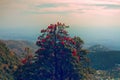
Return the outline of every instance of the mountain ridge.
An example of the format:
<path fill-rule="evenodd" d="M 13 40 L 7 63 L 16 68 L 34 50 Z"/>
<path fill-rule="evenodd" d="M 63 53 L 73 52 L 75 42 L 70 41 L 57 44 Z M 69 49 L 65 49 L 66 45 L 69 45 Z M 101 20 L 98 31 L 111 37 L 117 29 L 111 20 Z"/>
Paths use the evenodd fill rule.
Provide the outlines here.
<path fill-rule="evenodd" d="M 33 53 L 31 54 L 35 53 L 35 52 L 38 48 L 35 44 L 35 43 L 27 41 L 21 40 L 0 40 L 5 43 L 8 48 L 12 51 L 15 52 L 16 55 L 20 57 L 24 56 L 24 55 L 28 53 L 25 52 L 25 48 L 29 48 L 30 49 L 30 53 Z"/>
<path fill-rule="evenodd" d="M 93 45 L 88 48 L 88 50 L 90 50 L 92 52 L 96 52 L 103 51 L 101 52 L 111 51 L 111 49 L 109 49 L 109 48 L 105 46 L 100 44 L 95 44 L 97 45 Z"/>

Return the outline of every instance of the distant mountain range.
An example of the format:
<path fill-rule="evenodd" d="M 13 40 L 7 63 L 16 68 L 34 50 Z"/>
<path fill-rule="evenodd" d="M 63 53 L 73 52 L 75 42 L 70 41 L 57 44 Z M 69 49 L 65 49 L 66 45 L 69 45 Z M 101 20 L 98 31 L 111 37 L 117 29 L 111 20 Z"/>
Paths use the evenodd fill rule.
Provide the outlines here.
<path fill-rule="evenodd" d="M 100 53 L 100 51 L 98 52 L 91 53 L 87 56 L 89 57 L 91 61 L 90 65 L 94 68 L 97 69 L 104 70 L 113 69 L 111 68 L 115 67 L 116 64 L 120 64 L 120 51 L 109 51 L 105 52 L 101 51 Z"/>
<path fill-rule="evenodd" d="M 94 45 L 88 48 L 90 50 L 90 54 L 88 54 L 88 58 L 89 57 L 91 61 L 90 64 L 93 68 L 103 70 L 113 69 L 111 68 L 115 67 L 116 64 L 120 64 L 120 51 L 112 50 L 111 50 L 108 48 L 102 45 Z"/>

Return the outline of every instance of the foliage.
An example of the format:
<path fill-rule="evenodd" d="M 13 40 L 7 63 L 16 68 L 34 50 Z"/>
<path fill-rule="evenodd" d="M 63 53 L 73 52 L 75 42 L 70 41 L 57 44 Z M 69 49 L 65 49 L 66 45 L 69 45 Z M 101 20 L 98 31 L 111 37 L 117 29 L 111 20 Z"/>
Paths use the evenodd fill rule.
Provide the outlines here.
<path fill-rule="evenodd" d="M 78 37 L 71 38 L 68 33 L 65 29 L 69 27 L 64 24 L 62 24 L 58 22 L 57 24 L 50 24 L 47 29 L 45 29 L 41 30 L 41 34 L 38 38 L 38 40 L 36 43 L 39 47 L 40 48 L 36 51 L 36 55 L 33 63 L 28 62 L 17 70 L 15 73 L 16 80 L 78 80 L 87 78 L 87 77 L 89 73 L 89 60 L 86 56 L 88 52 L 86 50 L 82 49 L 83 41 Z"/>
<path fill-rule="evenodd" d="M 18 65 L 19 65 L 19 61 L 17 57 L 15 56 L 14 52 L 10 51 L 9 50 L 6 46 L 1 40 L 0 43 L 0 80 L 13 80 L 13 76 L 12 75 L 15 70 L 16 70 Z"/>

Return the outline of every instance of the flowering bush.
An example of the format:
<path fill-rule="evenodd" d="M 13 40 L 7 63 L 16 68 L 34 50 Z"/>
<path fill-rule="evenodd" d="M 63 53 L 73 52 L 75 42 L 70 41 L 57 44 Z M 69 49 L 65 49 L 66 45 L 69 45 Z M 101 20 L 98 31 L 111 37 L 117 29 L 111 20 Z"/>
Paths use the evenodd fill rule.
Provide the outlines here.
<path fill-rule="evenodd" d="M 20 72 L 21 70 L 18 70 L 17 73 L 22 73 L 19 75 L 20 74 L 16 74 L 17 78 L 15 79 L 20 80 L 20 79 L 25 80 L 60 80 L 79 80 L 86 77 L 84 76 L 86 75 L 83 74 L 88 73 L 87 67 L 88 67 L 86 60 L 86 50 L 83 50 L 82 47 L 83 41 L 78 37 L 71 38 L 68 33 L 65 29 L 69 27 L 64 24 L 58 22 L 57 24 L 51 24 L 45 29 L 41 30 L 41 34 L 38 38 L 36 45 L 40 47 L 39 48 L 35 53 L 36 53 L 35 58 L 35 60 L 33 64 L 27 64 L 22 67 L 25 67 L 20 69 L 23 69 L 22 72 Z M 27 60 L 23 60 L 23 63 L 27 62 L 25 61 Z M 28 67 L 30 68 L 27 68 Z M 86 69 L 86 72 L 85 71 Z"/>

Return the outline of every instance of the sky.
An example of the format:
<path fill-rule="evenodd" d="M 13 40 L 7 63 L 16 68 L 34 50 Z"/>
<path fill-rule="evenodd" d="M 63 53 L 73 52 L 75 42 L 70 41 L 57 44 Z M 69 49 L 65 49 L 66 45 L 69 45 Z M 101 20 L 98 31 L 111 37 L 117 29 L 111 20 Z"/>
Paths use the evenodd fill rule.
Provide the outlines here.
<path fill-rule="evenodd" d="M 70 26 L 69 31 L 70 35 L 73 36 L 79 36 L 83 39 L 86 44 L 86 45 L 99 44 L 103 44 L 109 47 L 116 49 L 120 49 L 120 36 L 119 38 L 120 30 L 120 0 L 0 0 L 0 38 L 3 39 L 30 39 L 35 40 L 39 33 L 41 28 L 46 28 L 49 24 L 58 22 L 58 21 Z"/>

